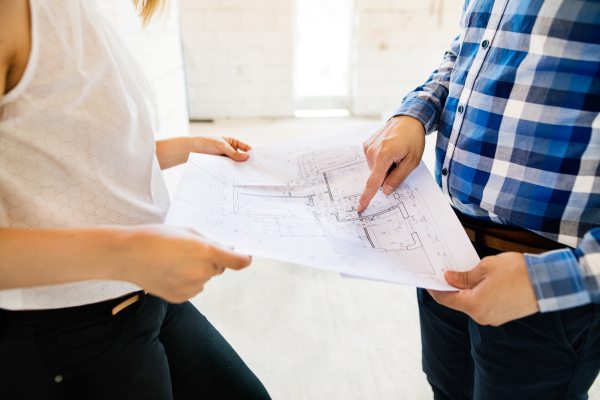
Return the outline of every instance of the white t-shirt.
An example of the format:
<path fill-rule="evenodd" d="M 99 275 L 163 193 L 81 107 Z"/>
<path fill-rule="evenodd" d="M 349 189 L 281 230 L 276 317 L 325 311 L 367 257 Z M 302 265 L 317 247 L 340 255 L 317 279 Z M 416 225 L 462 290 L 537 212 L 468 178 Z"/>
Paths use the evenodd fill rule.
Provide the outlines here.
<path fill-rule="evenodd" d="M 26 69 L 20 83 L 0 101 L 0 226 L 12 228 L 61 228 L 115 225 L 127 226 L 152 223 L 162 223 L 169 205 L 169 197 L 155 154 L 154 130 L 155 116 L 151 88 L 140 67 L 94 0 L 30 0 L 32 19 L 32 49 Z M 0 309 L 50 309 L 88 304 L 117 297 L 141 289 L 131 283 L 115 281 L 87 281 L 74 283 L 0 291 Z"/>

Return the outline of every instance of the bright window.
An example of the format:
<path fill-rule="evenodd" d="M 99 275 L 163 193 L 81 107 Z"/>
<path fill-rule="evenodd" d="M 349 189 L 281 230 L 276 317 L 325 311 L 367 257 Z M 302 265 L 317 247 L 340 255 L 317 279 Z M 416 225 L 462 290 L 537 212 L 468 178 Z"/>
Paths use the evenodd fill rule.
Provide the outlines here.
<path fill-rule="evenodd" d="M 354 0 L 296 0 L 296 15 L 295 66 L 294 90 L 298 108 L 312 109 L 331 108 L 347 108 L 349 102 L 350 60 L 351 32 Z"/>

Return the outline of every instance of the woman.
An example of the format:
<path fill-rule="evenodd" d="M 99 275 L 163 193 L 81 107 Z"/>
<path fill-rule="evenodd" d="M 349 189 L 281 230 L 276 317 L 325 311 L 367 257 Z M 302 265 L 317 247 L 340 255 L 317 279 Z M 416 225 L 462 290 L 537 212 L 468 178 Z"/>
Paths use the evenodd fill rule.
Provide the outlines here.
<path fill-rule="evenodd" d="M 222 337 L 187 300 L 202 290 L 204 283 L 227 268 L 242 269 L 252 260 L 207 240 L 191 230 L 161 226 L 170 201 L 160 170 L 185 162 L 190 151 L 226 155 L 237 161 L 245 161 L 250 146 L 233 139 L 211 138 L 182 138 L 153 142 L 154 116 L 151 90 L 139 66 L 93 0 L 0 0 L 0 399 L 268 399 L 265 388 Z M 162 1 L 147 0 L 139 5 L 146 21 Z"/>

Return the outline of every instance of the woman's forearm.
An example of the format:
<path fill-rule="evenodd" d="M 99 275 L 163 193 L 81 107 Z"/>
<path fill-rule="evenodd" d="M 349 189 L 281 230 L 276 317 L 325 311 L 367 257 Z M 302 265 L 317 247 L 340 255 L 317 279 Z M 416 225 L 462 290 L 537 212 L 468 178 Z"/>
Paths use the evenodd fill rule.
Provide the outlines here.
<path fill-rule="evenodd" d="M 178 137 L 171 139 L 156 141 L 156 155 L 161 169 L 167 169 L 187 162 L 188 157 L 191 150 L 190 145 L 191 137 Z"/>
<path fill-rule="evenodd" d="M 251 257 L 237 254 L 230 249 L 210 241 L 190 229 L 160 225 L 145 225 L 134 227 L 108 227 L 47 230 L 0 228 L 0 289 L 4 289 L 65 283 L 95 279 L 123 280 L 133 283 L 171 302 L 182 302 L 199 293 L 210 278 L 223 272 L 224 268 L 241 269 L 249 265 Z"/>
<path fill-rule="evenodd" d="M 69 229 L 46 230 L 36 229 L 21 229 L 1 228 L 0 233 L 0 289 L 4 289 L 64 283 L 92 279 L 122 279 L 119 260 L 114 257 L 123 246 L 123 240 L 128 234 L 127 229 L 113 228 Z"/>
<path fill-rule="evenodd" d="M 180 137 L 166 140 L 156 141 L 156 155 L 161 169 L 166 169 L 187 162 L 190 152 L 214 155 L 221 155 L 229 157 L 237 162 L 246 161 L 249 155 L 244 152 L 251 150 L 250 146 L 236 139 L 223 137 L 211 136 L 197 136 L 195 137 Z"/>

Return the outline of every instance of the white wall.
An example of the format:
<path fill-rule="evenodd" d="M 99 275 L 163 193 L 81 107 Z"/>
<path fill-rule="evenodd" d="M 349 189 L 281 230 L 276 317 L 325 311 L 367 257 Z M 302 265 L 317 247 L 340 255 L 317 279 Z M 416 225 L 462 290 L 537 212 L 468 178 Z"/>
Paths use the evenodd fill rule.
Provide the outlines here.
<path fill-rule="evenodd" d="M 388 118 L 397 108 L 406 94 L 425 81 L 441 62 L 444 53 L 453 39 L 459 34 L 459 24 L 464 0 L 359 0 L 358 13 L 358 28 L 353 66 L 353 100 L 352 112 L 358 116 L 372 116 Z"/>
<path fill-rule="evenodd" d="M 293 37 L 292 22 L 293 0 L 180 0 L 182 33 L 185 55 L 190 106 L 190 118 L 195 119 L 277 117 L 288 117 L 293 115 Z"/>
<path fill-rule="evenodd" d="M 173 0 L 167 20 L 158 19 L 142 31 L 141 26 L 141 18 L 138 17 L 130 0 L 98 0 L 99 4 L 120 34 L 141 65 L 149 80 L 154 94 L 157 112 L 156 139 L 163 139 L 171 137 L 189 135 L 189 131 L 186 90 L 179 20 L 179 6 L 177 1 Z"/>
<path fill-rule="evenodd" d="M 290 117 L 294 109 L 293 86 L 293 13 L 295 0 L 180 0 L 182 33 L 187 73 L 188 92 L 190 99 L 190 117 L 194 119 L 249 118 L 270 117 Z M 356 0 L 355 36 L 353 46 L 351 109 L 354 114 L 360 116 L 388 117 L 400 104 L 405 94 L 427 79 L 429 75 L 439 64 L 448 45 L 458 33 L 463 0 Z"/>

